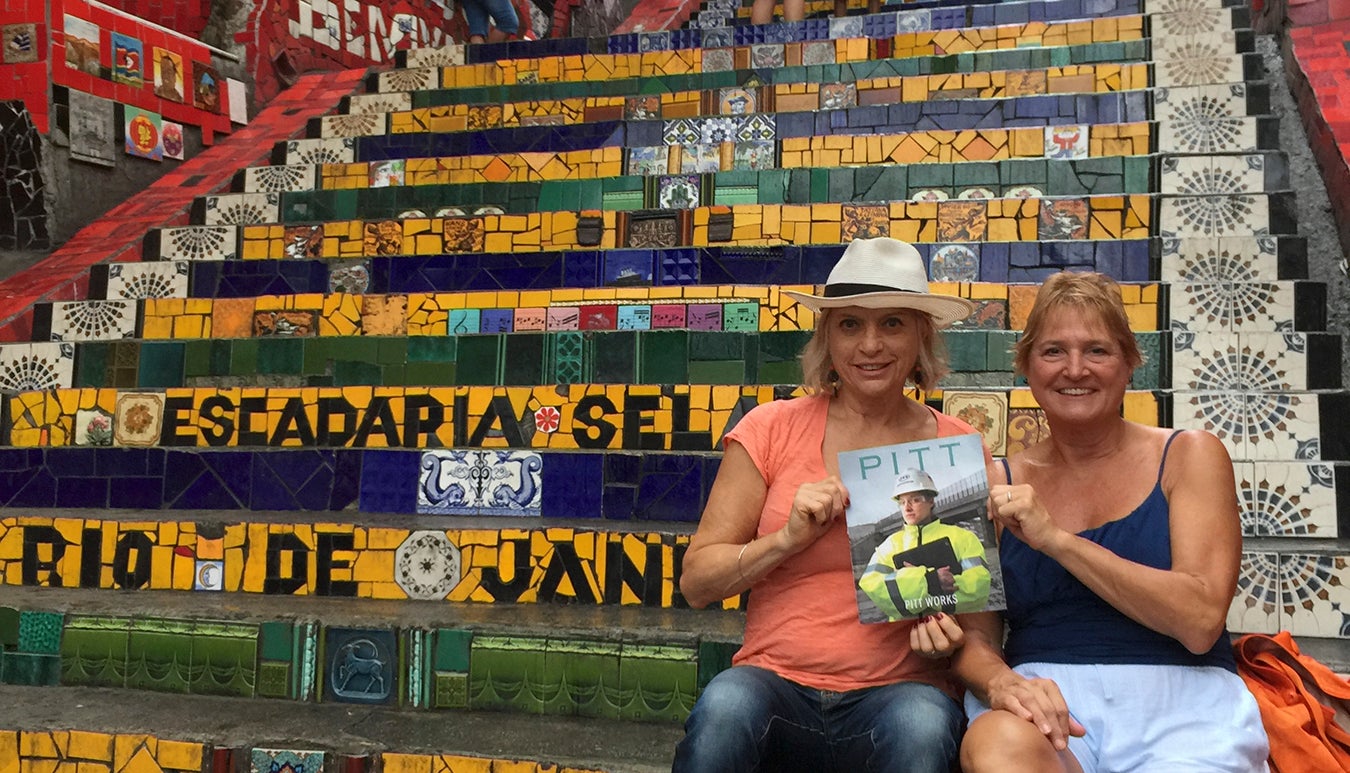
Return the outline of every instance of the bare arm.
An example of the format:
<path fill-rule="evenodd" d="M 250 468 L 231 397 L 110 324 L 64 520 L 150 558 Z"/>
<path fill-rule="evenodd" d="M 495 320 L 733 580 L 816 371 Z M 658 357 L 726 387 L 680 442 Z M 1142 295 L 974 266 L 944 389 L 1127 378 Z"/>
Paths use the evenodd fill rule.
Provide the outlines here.
<path fill-rule="evenodd" d="M 1169 502 L 1172 569 L 1166 570 L 1147 567 L 1121 557 L 1092 542 L 1055 526 L 1029 485 L 991 487 L 992 500 L 997 509 L 996 518 L 1030 546 L 1050 556 L 1104 600 L 1141 625 L 1176 639 L 1191 652 L 1200 654 L 1211 648 L 1221 633 L 1234 592 L 1240 559 L 1241 539 L 1232 463 L 1221 441 L 1206 432 L 1187 431 L 1173 441 L 1163 486 Z"/>
<path fill-rule="evenodd" d="M 733 440 L 728 444 L 699 524 L 684 557 L 680 582 L 681 592 L 692 607 L 700 608 L 742 592 L 769 573 L 786 559 L 806 548 L 827 531 L 835 519 L 843 515 L 847 497 L 845 489 L 835 476 L 799 487 L 786 525 L 775 533 L 756 539 L 757 528 L 768 493 L 767 485 L 746 449 Z"/>

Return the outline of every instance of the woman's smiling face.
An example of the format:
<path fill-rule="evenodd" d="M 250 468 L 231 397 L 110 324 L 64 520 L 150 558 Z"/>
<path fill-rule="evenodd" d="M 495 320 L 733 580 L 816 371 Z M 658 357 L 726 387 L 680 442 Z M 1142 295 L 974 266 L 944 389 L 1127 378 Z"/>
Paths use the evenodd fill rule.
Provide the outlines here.
<path fill-rule="evenodd" d="M 906 309 L 870 309 L 858 307 L 842 307 L 831 311 L 828 321 L 830 361 L 839 378 L 840 390 L 859 397 L 897 397 L 902 394 L 906 381 L 912 374 L 917 360 L 920 344 L 920 327 L 917 323 L 915 311 Z"/>

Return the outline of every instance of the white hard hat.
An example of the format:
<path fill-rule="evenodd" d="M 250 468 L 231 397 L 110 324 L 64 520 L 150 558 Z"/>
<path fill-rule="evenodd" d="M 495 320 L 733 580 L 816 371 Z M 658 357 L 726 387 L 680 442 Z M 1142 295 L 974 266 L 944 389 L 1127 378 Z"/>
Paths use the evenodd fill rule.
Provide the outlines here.
<path fill-rule="evenodd" d="M 931 477 L 921 469 L 910 468 L 903 471 L 896 479 L 892 498 L 911 493 L 925 493 L 934 498 L 937 494 L 937 489 Z"/>

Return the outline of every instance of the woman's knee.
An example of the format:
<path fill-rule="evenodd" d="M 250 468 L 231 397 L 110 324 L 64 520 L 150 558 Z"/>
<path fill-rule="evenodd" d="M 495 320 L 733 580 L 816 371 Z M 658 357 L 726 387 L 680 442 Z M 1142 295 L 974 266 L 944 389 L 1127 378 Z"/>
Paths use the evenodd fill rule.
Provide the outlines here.
<path fill-rule="evenodd" d="M 971 722 L 967 728 L 959 750 L 962 769 L 966 773 L 982 773 L 986 771 L 1032 771 L 1049 773 L 1063 770 L 1062 760 L 1047 738 L 1031 723 L 1006 711 L 992 710 L 981 715 Z"/>

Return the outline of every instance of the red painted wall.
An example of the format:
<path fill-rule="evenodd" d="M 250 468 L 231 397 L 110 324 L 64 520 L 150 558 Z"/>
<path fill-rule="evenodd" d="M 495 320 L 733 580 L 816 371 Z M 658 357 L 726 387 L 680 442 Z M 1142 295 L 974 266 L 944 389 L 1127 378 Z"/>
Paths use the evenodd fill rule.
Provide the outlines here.
<path fill-rule="evenodd" d="M 101 0 L 105 4 L 182 33 L 190 37 L 200 39 L 208 21 L 210 12 L 210 3 L 202 0 Z"/>

